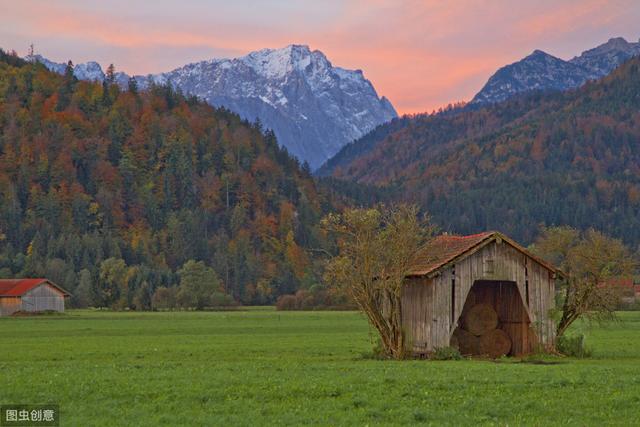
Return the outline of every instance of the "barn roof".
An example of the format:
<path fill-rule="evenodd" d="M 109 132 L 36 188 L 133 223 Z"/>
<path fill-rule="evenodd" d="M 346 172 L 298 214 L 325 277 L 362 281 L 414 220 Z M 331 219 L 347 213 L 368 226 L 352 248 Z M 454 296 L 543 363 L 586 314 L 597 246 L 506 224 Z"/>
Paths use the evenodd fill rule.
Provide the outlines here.
<path fill-rule="evenodd" d="M 0 279 L 0 297 L 16 297 L 24 295 L 27 292 L 39 286 L 44 283 L 46 283 L 62 292 L 65 297 L 70 295 L 67 291 L 47 279 L 41 278 L 31 278 L 29 279 Z"/>
<path fill-rule="evenodd" d="M 558 271 L 554 266 L 531 253 L 511 239 L 499 232 L 495 231 L 489 231 L 481 233 L 465 236 L 451 235 L 445 234 L 438 236 L 429 242 L 421 251 L 418 255 L 414 266 L 408 275 L 415 276 L 433 275 L 449 264 L 466 257 L 487 244 L 493 241 L 500 239 L 513 247 L 520 252 L 531 258 L 552 272 L 557 273 Z"/>

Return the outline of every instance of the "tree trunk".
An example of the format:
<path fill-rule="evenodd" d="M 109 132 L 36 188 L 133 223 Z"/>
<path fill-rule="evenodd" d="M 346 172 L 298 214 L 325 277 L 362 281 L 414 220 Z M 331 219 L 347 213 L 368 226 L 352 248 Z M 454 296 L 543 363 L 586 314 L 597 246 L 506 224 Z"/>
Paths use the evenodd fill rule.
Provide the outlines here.
<path fill-rule="evenodd" d="M 393 293 L 385 291 L 383 297 L 375 300 L 371 300 L 365 305 L 360 307 L 367 316 L 371 324 L 379 333 L 384 353 L 389 357 L 396 359 L 402 359 L 406 357 L 405 341 L 401 323 L 401 298 Z M 385 297 L 388 304 L 388 312 L 386 312 L 384 305 Z"/>

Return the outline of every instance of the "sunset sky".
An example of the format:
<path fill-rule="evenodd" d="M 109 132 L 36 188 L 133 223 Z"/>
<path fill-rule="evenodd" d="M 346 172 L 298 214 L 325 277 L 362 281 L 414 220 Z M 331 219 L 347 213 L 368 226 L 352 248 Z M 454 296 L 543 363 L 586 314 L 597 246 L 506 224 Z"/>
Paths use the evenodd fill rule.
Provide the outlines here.
<path fill-rule="evenodd" d="M 104 66 L 114 62 L 116 69 L 132 74 L 145 74 L 171 70 L 186 63 L 214 57 L 236 57 L 264 47 L 278 48 L 293 43 L 306 45 L 324 52 L 334 65 L 354 69 L 362 69 L 380 94 L 388 97 L 401 114 L 429 111 L 453 101 L 469 100 L 498 67 L 518 60 L 538 48 L 566 60 L 617 35 L 636 42 L 640 36 L 640 0 L 468 0 L 464 1 L 358 0 L 234 0 L 230 1 L 176 0 L 134 1 L 130 0 L 74 1 L 0 0 L 0 47 L 26 54 L 29 44 L 34 43 L 36 52 L 52 60 L 81 62 L 95 60 Z"/>

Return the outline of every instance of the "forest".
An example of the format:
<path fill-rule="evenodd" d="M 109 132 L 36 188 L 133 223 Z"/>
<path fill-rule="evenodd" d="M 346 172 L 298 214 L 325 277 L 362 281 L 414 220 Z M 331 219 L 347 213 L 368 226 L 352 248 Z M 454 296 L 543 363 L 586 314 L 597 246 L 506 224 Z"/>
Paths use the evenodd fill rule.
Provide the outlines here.
<path fill-rule="evenodd" d="M 472 233 L 490 229 L 497 229 L 526 244 L 533 242 L 540 225 L 569 225 L 582 229 L 592 227 L 619 238 L 636 248 L 640 245 L 640 82 L 640 58 L 626 63 L 607 77 L 568 92 L 538 92 L 480 109 L 464 107 L 438 113 L 405 117 L 378 129 L 347 147 L 320 171 L 324 175 L 330 174 L 346 188 L 353 188 L 354 182 L 367 184 L 371 191 L 361 195 L 361 200 L 399 200 L 419 203 L 443 230 L 460 233 Z"/>
<path fill-rule="evenodd" d="M 153 86 L 147 91 L 139 91 L 133 79 L 125 91 L 116 86 L 112 66 L 103 84 L 76 80 L 70 62 L 63 76 L 48 71 L 39 63 L 26 62 L 13 53 L 0 52 L 0 277 L 46 277 L 73 293 L 72 305 L 143 309 L 159 306 L 188 306 L 274 303 L 277 297 L 300 289 L 321 294 L 318 263 L 310 253 L 326 244 L 317 224 L 324 213 L 334 208 L 331 197 L 317 186 L 307 168 L 279 147 L 274 134 L 257 123 L 244 122 L 237 115 L 174 91 L 170 86 Z M 202 291 L 195 284 L 204 276 L 211 287 Z M 204 301 L 197 299 L 204 293 L 213 299 Z"/>

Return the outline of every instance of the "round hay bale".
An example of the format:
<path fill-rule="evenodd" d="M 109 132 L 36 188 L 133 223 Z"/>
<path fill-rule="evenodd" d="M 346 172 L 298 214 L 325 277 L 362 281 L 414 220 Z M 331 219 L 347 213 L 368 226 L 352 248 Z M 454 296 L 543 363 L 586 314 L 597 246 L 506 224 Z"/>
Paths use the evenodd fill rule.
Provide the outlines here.
<path fill-rule="evenodd" d="M 508 354 L 511 349 L 512 342 L 508 335 L 502 329 L 495 329 L 482 335 L 479 339 L 479 346 L 480 354 L 489 356 L 493 358 L 497 358 Z"/>
<path fill-rule="evenodd" d="M 458 339 L 454 331 L 454 336 L 453 334 L 450 340 L 450 347 L 460 350 L 460 347 Z"/>
<path fill-rule="evenodd" d="M 490 305 L 484 304 L 478 304 L 470 308 L 466 315 L 464 321 L 466 330 L 477 336 L 481 336 L 487 332 L 496 329 L 498 322 L 498 317 L 496 312 Z"/>
<path fill-rule="evenodd" d="M 452 342 L 454 337 L 458 344 L 458 348 L 461 354 L 466 355 L 473 355 L 478 354 L 479 350 L 479 338 L 467 331 L 458 327 L 454 332 Z"/>

